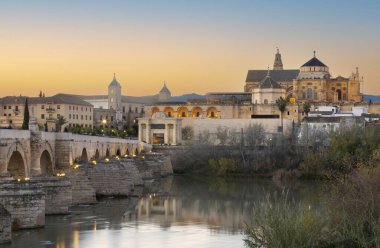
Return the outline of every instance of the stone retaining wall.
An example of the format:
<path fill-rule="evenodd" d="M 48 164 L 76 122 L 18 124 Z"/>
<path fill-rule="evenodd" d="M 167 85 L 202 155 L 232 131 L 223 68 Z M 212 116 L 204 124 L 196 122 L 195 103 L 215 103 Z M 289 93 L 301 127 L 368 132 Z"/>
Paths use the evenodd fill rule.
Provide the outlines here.
<path fill-rule="evenodd" d="M 85 170 L 91 184 L 94 189 L 95 189 L 96 195 L 103 196 L 129 196 L 133 190 L 136 185 L 140 185 L 143 183 L 140 175 L 135 167 L 134 163 L 129 163 L 125 161 L 115 161 L 107 163 L 99 163 L 96 165 L 86 165 L 81 167 L 80 170 Z"/>
<path fill-rule="evenodd" d="M 95 190 L 92 186 L 88 178 L 88 176 L 84 170 L 77 170 L 69 169 L 67 170 L 66 171 L 66 175 L 70 181 L 71 185 L 72 193 L 72 205 L 89 204 L 93 204 L 97 202 L 96 197 Z"/>
<path fill-rule="evenodd" d="M 4 207 L 11 215 L 12 229 L 15 230 L 19 229 L 41 227 L 45 225 L 45 192 L 41 184 L 34 182 L 19 182 L 12 180 L 5 180 L 0 182 L 0 202 Z"/>
<path fill-rule="evenodd" d="M 32 181 L 36 181 L 42 185 L 44 189 L 46 194 L 45 199 L 45 215 L 54 214 L 69 214 L 69 208 L 72 204 L 72 193 L 71 184 L 68 178 L 64 177 L 39 177 L 37 178 L 33 178 Z"/>
<path fill-rule="evenodd" d="M 9 212 L 1 205 L 0 206 L 0 244 L 6 243 L 11 241 L 11 216 Z"/>

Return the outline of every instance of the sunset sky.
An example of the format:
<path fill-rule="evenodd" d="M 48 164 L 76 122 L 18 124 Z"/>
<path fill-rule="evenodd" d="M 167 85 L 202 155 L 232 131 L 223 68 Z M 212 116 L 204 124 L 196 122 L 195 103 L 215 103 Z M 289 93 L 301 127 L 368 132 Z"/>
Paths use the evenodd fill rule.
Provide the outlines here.
<path fill-rule="evenodd" d="M 349 76 L 357 65 L 364 78 L 364 93 L 380 94 L 380 0 L 326 0 L 312 1 L 248 0 L 156 0 L 115 1 L 75 0 L 70 1 L 48 0 L 0 1 L 0 96 L 11 95 L 37 95 L 41 89 L 48 95 L 57 93 L 92 94 L 105 94 L 114 72 L 122 86 L 124 95 L 148 95 L 157 93 L 165 80 L 173 95 L 196 92 L 201 94 L 212 91 L 242 91 L 248 69 L 264 69 L 272 66 L 277 45 L 280 49 L 284 65 L 288 69 L 297 68 L 312 57 L 314 49 L 319 59 L 329 66 L 333 75 Z"/>

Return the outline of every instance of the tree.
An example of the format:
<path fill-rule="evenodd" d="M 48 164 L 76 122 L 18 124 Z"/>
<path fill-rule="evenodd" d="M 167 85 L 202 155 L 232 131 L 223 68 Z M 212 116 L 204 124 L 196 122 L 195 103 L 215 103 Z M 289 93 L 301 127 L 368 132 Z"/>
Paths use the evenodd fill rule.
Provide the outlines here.
<path fill-rule="evenodd" d="M 28 130 L 29 128 L 29 116 L 28 101 L 26 97 L 24 111 L 24 115 L 22 127 L 23 130 Z"/>
<path fill-rule="evenodd" d="M 308 116 L 309 111 L 310 113 L 311 106 L 309 102 L 304 102 L 302 106 L 302 111 Z"/>
<path fill-rule="evenodd" d="M 56 124 L 56 130 L 60 132 L 62 128 L 62 127 L 66 122 L 67 124 L 67 122 L 63 116 L 59 116 L 57 119 Z"/>
<path fill-rule="evenodd" d="M 281 112 L 281 124 L 282 134 L 283 132 L 283 113 L 284 113 L 286 109 L 287 103 L 286 99 L 282 97 L 281 97 L 276 100 L 276 103 L 280 112 Z"/>

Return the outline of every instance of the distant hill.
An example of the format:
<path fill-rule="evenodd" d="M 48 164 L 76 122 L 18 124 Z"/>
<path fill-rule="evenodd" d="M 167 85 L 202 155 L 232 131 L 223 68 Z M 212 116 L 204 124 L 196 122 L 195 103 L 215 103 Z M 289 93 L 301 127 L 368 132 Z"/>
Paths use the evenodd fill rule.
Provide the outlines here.
<path fill-rule="evenodd" d="M 378 95 L 364 95 L 364 100 L 365 102 L 369 102 L 371 100 L 372 103 L 376 102 L 380 102 L 380 96 Z"/>

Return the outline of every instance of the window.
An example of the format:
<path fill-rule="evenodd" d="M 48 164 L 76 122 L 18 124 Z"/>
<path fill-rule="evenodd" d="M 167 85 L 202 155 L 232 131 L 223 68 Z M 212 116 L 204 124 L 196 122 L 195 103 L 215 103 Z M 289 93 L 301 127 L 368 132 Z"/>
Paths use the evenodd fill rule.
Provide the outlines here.
<path fill-rule="evenodd" d="M 314 98 L 317 99 L 318 97 L 318 93 L 316 91 L 314 94 Z"/>
<path fill-rule="evenodd" d="M 124 114 L 125 112 L 125 106 L 123 106 L 122 111 Z"/>
<path fill-rule="evenodd" d="M 83 111 L 83 107 L 81 107 L 81 111 Z"/>
<path fill-rule="evenodd" d="M 79 119 L 78 113 L 76 116 L 76 119 Z"/>
<path fill-rule="evenodd" d="M 83 115 L 81 115 L 81 120 L 83 120 Z"/>
<path fill-rule="evenodd" d="M 4 109 L 6 109 L 6 106 L 4 106 Z"/>
<path fill-rule="evenodd" d="M 90 121 L 92 118 L 90 115 L 89 117 Z"/>
<path fill-rule="evenodd" d="M 10 117 L 11 115 L 9 112 L 8 116 Z"/>
<path fill-rule="evenodd" d="M 15 106 L 15 111 L 18 111 L 19 110 L 18 106 Z"/>
<path fill-rule="evenodd" d="M 85 120 L 87 120 L 87 114 L 85 117 Z"/>
<path fill-rule="evenodd" d="M 41 109 L 44 109 L 45 108 L 44 105 L 41 105 Z"/>
<path fill-rule="evenodd" d="M 266 99 L 264 99 L 264 104 L 268 104 L 268 100 Z"/>
<path fill-rule="evenodd" d="M 138 109 L 139 108 L 135 107 L 135 113 L 138 113 Z"/>
<path fill-rule="evenodd" d="M 306 97 L 306 93 L 304 92 L 302 92 L 302 98 L 305 99 Z"/>
<path fill-rule="evenodd" d="M 111 121 L 113 121 L 113 116 L 111 116 Z"/>
<path fill-rule="evenodd" d="M 71 110 L 71 106 L 69 106 L 69 110 Z"/>
<path fill-rule="evenodd" d="M 69 114 L 69 119 L 71 119 L 71 114 Z"/>
<path fill-rule="evenodd" d="M 8 109 L 11 109 L 11 106 L 8 106 Z"/>
<path fill-rule="evenodd" d="M 129 105 L 129 113 L 133 112 L 132 111 L 131 107 Z"/>
<path fill-rule="evenodd" d="M 57 109 L 60 109 L 60 105 L 57 105 Z"/>
<path fill-rule="evenodd" d="M 309 88 L 307 92 L 308 97 L 307 95 L 308 99 L 312 99 L 313 97 L 313 92 L 311 88 Z"/>
<path fill-rule="evenodd" d="M 41 119 L 45 119 L 45 115 L 43 114 L 41 114 Z"/>

